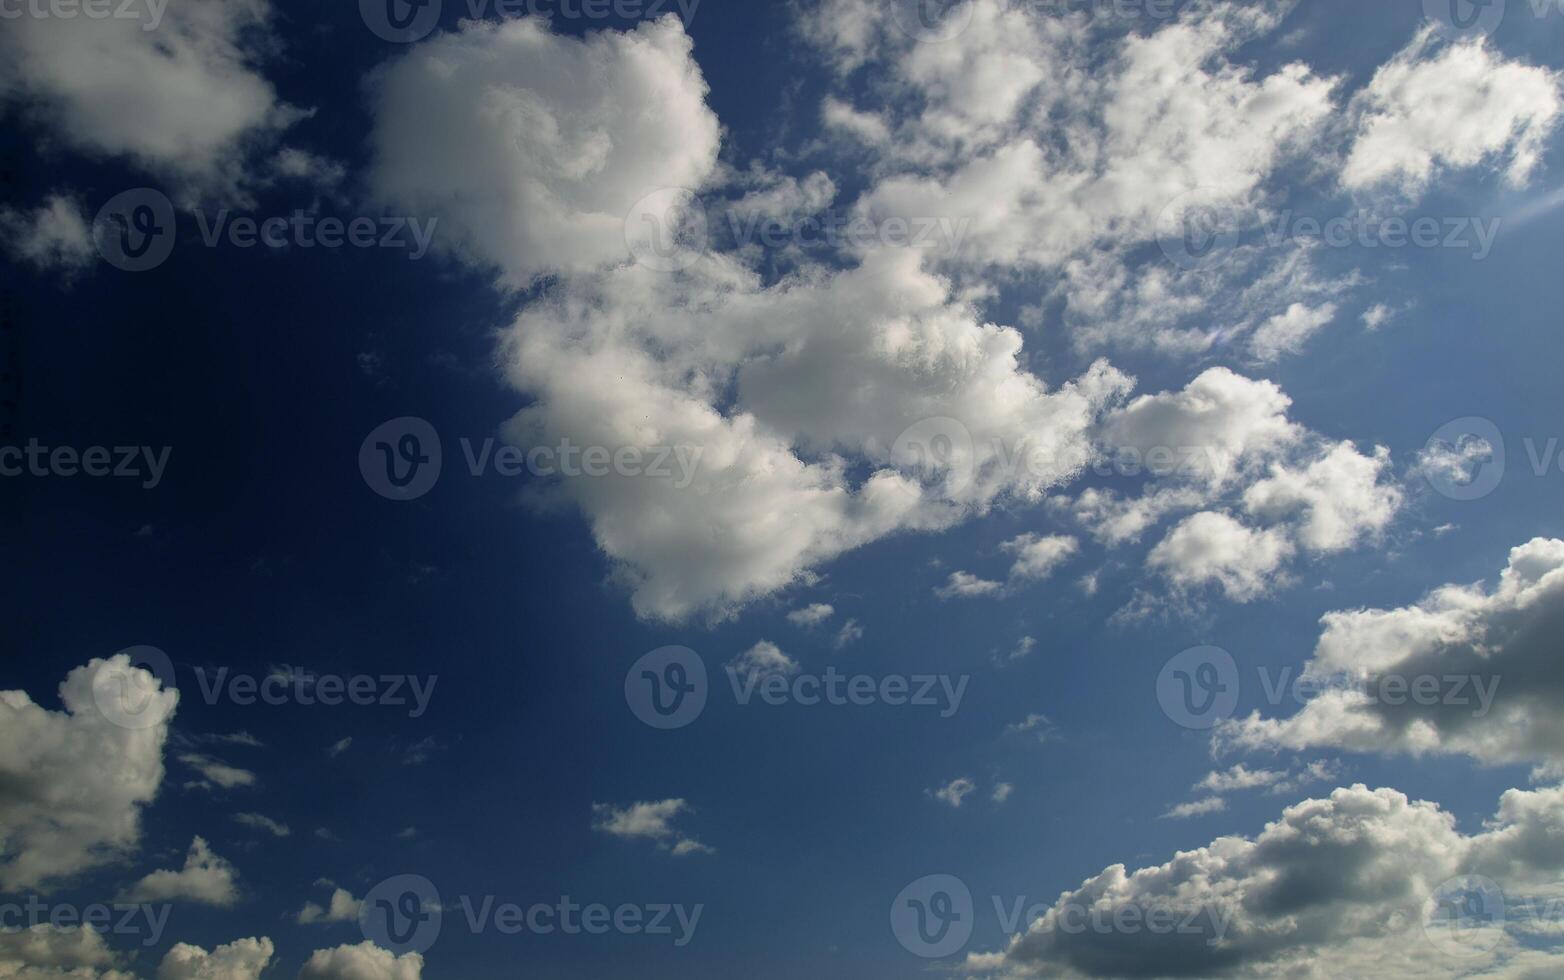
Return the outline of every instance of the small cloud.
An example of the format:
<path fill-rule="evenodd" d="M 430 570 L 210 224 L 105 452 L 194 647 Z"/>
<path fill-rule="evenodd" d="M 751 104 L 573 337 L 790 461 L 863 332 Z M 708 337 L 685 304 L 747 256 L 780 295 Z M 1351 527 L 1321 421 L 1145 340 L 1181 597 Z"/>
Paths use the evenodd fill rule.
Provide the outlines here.
<path fill-rule="evenodd" d="M 863 638 L 865 631 L 856 619 L 848 619 L 837 633 L 833 641 L 833 648 L 839 651 Z"/>
<path fill-rule="evenodd" d="M 128 901 L 156 903 L 181 900 L 222 907 L 231 906 L 237 901 L 236 870 L 229 862 L 212 853 L 205 838 L 195 836 L 189 849 L 184 866 L 179 870 L 157 870 L 144 877 L 131 888 L 127 896 Z"/>
<path fill-rule="evenodd" d="M 940 600 L 948 600 L 956 598 L 973 598 L 999 595 L 1004 590 L 1001 583 L 982 579 L 964 571 L 951 572 L 946 585 L 935 588 L 934 593 Z"/>
<path fill-rule="evenodd" d="M 349 922 L 358 920 L 362 902 L 345 889 L 336 888 L 331 895 L 328 905 L 324 907 L 314 902 L 307 902 L 297 915 L 297 923 L 304 925 L 337 922 Z"/>
<path fill-rule="evenodd" d="M 1024 734 L 1033 735 L 1039 743 L 1045 743 L 1056 740 L 1059 736 L 1057 726 L 1045 715 L 1037 713 L 1031 713 L 1024 721 L 1007 725 L 1005 733 L 1011 735 L 1019 735 Z"/>
<path fill-rule="evenodd" d="M 1005 782 L 1000 782 L 995 786 L 991 796 L 992 801 L 997 805 L 1001 805 L 1005 803 L 1012 794 L 1015 788 L 1013 784 Z"/>
<path fill-rule="evenodd" d="M 408 826 L 399 831 L 396 836 L 399 839 L 411 839 L 417 836 L 417 828 L 412 826 Z"/>
<path fill-rule="evenodd" d="M 277 837 L 288 837 L 291 832 L 287 825 L 258 813 L 235 813 L 232 818 L 238 823 L 249 828 L 268 832 Z"/>
<path fill-rule="evenodd" d="M 834 607 L 824 603 L 815 603 L 806 607 L 789 612 L 786 617 L 789 622 L 797 626 L 808 628 L 818 626 L 834 614 Z"/>
<path fill-rule="evenodd" d="M 1186 819 L 1218 812 L 1225 811 L 1227 807 L 1226 801 L 1220 797 L 1209 797 L 1200 800 L 1184 803 L 1174 807 L 1163 815 L 1163 819 Z"/>
<path fill-rule="evenodd" d="M 969 777 L 959 777 L 941 788 L 927 790 L 926 793 L 935 799 L 948 805 L 953 808 L 959 808 L 963 805 L 964 799 L 976 790 L 976 785 Z"/>
<path fill-rule="evenodd" d="M 182 762 L 199 772 L 203 778 L 202 782 L 190 784 L 202 788 L 210 788 L 214 785 L 226 789 L 255 785 L 257 776 L 252 772 L 232 766 L 214 757 L 200 753 L 182 753 L 178 758 Z"/>
<path fill-rule="evenodd" d="M 770 676 L 790 676 L 798 672 L 800 666 L 775 644 L 763 639 L 748 650 L 729 661 L 726 667 L 747 683 L 751 683 Z"/>
<path fill-rule="evenodd" d="M 349 748 L 353 741 L 352 737 L 344 737 L 331 745 L 327 750 L 327 754 L 329 758 L 335 758 L 339 756 Z"/>
<path fill-rule="evenodd" d="M 660 849 L 669 850 L 675 857 L 701 853 L 716 853 L 713 849 L 682 833 L 673 826 L 673 821 L 681 815 L 693 813 L 693 808 L 682 799 L 667 799 L 653 802 L 636 802 L 627 807 L 595 803 L 592 808 L 594 817 L 593 829 L 623 839 L 648 839 L 654 841 Z"/>

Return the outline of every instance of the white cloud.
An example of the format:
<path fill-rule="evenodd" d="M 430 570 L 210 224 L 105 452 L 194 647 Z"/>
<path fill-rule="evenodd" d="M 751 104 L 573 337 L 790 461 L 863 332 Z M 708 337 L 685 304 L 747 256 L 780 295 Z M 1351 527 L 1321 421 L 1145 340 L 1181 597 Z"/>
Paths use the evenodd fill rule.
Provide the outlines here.
<path fill-rule="evenodd" d="M 786 677 L 798 673 L 799 664 L 784 653 L 776 644 L 762 640 L 749 649 L 732 659 L 727 666 L 746 682 L 750 682 L 773 675 Z"/>
<path fill-rule="evenodd" d="M 788 612 L 786 619 L 795 625 L 806 627 L 818 626 L 834 614 L 834 609 L 830 604 L 822 603 L 815 603 L 806 607 Z"/>
<path fill-rule="evenodd" d="M 421 980 L 424 959 L 418 952 L 409 952 L 399 956 L 366 940 L 358 945 L 346 945 L 314 951 L 301 969 L 298 980 Z"/>
<path fill-rule="evenodd" d="M 360 912 L 362 902 L 345 889 L 339 887 L 334 889 L 327 906 L 323 907 L 315 902 L 307 901 L 296 917 L 299 924 L 307 924 L 356 921 Z"/>
<path fill-rule="evenodd" d="M 4 845 L 0 865 L 0 885 L 8 892 L 39 888 L 54 879 L 63 878 L 125 857 L 139 844 L 141 808 L 154 798 L 164 776 L 162 755 L 179 692 L 162 689 L 152 673 L 132 667 L 126 654 L 95 660 L 70 672 L 58 690 L 65 710 L 52 712 L 32 702 L 24 691 L 0 691 L 0 778 L 7 789 L 0 796 L 0 839 Z M 106 697 L 133 696 L 141 708 L 132 727 L 116 724 L 99 708 L 94 696 L 95 682 Z"/>
<path fill-rule="evenodd" d="M 350 747 L 353 741 L 352 737 L 344 737 L 328 747 L 327 752 L 328 757 L 334 758 L 340 755 Z"/>
<path fill-rule="evenodd" d="M 92 264 L 97 256 L 88 221 L 84 216 L 79 202 L 67 195 L 51 194 L 35 209 L 28 214 L 8 207 L 0 209 L 0 242 L 15 259 L 41 270 L 57 269 L 68 275 L 81 271 Z"/>
<path fill-rule="evenodd" d="M 991 800 L 997 805 L 1001 805 L 1008 801 L 1016 788 L 1013 784 L 1005 782 L 1000 782 L 995 785 L 991 795 Z"/>
<path fill-rule="evenodd" d="M 1197 800 L 1176 805 L 1162 816 L 1166 819 L 1187 819 L 1225 811 L 1227 807 L 1226 801 L 1220 797 L 1208 797 Z"/>
<path fill-rule="evenodd" d="M 1379 446 L 1372 457 L 1361 454 L 1350 442 L 1341 442 L 1302 467 L 1292 468 L 1280 463 L 1273 464 L 1268 477 L 1251 485 L 1244 493 L 1244 507 L 1249 514 L 1272 521 L 1302 515 L 1295 537 L 1306 550 L 1323 553 L 1342 551 L 1356 546 L 1363 538 L 1377 536 L 1387 528 L 1401 507 L 1405 496 L 1398 487 L 1382 482 L 1390 473 L 1389 450 Z"/>
<path fill-rule="evenodd" d="M 1550 883 L 1564 863 L 1564 843 L 1547 829 L 1564 817 L 1564 790 L 1507 791 L 1496 820 L 1474 836 L 1461 835 L 1452 816 L 1429 802 L 1413 802 L 1397 791 L 1356 786 L 1290 807 L 1253 840 L 1229 836 L 1181 853 L 1167 863 L 1131 872 L 1117 863 L 1065 894 L 1002 953 L 969 955 L 968 972 L 989 975 L 1102 977 L 1155 975 L 1320 978 L 1339 976 L 1450 976 L 1458 965 L 1424 933 L 1443 885 L 1458 875 L 1479 874 L 1495 878 L 1510 898 Z M 1152 909 L 1193 927 L 1156 934 L 1147 929 L 1080 928 L 1087 915 L 1109 922 L 1129 908 L 1141 924 Z M 1515 937 L 1507 936 L 1485 958 L 1475 944 L 1459 971 L 1512 968 L 1530 956 Z"/>
<path fill-rule="evenodd" d="M 257 778 L 253 772 L 232 766 L 214 757 L 200 753 L 182 753 L 178 758 L 182 762 L 198 771 L 207 784 L 213 784 L 224 789 L 255 785 Z"/>
<path fill-rule="evenodd" d="M 1050 577 L 1057 568 L 1076 554 L 1079 549 L 1079 543 L 1075 538 L 1061 535 L 1043 536 L 1032 534 L 1024 534 L 1002 544 L 1002 550 L 1017 557 L 1010 573 L 1011 583 L 1042 581 Z"/>
<path fill-rule="evenodd" d="M 65 929 L 57 929 L 49 925 L 36 925 L 28 928 L 12 927 L 0 930 L 0 976 L 17 980 L 136 980 L 133 974 L 115 969 L 118 958 L 103 940 L 102 934 L 90 927 Z"/>
<path fill-rule="evenodd" d="M 124 156 L 174 184 L 181 198 L 240 196 L 251 179 L 245 154 L 253 144 L 268 142 L 304 114 L 280 101 L 272 85 L 254 67 L 276 44 L 270 32 L 271 6 L 264 0 L 176 0 L 167 4 L 156 30 L 145 29 L 151 21 L 125 17 L 15 18 L 0 37 L 0 98 L 22 105 L 74 148 L 90 155 Z"/>
<path fill-rule="evenodd" d="M 1328 613 L 1323 619 L 1324 629 L 1303 676 L 1323 689 L 1290 718 L 1263 719 L 1258 712 L 1218 729 L 1218 744 L 1228 749 L 1328 746 L 1363 752 L 1466 755 L 1488 763 L 1536 762 L 1564 771 L 1564 723 L 1555 707 L 1564 692 L 1564 663 L 1555 654 L 1554 639 L 1564 631 L 1564 541 L 1539 538 L 1513 549 L 1496 587 L 1490 591 L 1481 585 L 1445 585 L 1415 604 L 1397 609 L 1357 609 Z"/>
<path fill-rule="evenodd" d="M 157 870 L 147 875 L 129 889 L 128 899 L 133 902 L 165 902 L 181 900 L 222 907 L 234 905 L 238 900 L 237 873 L 233 865 L 213 852 L 205 839 L 197 835 L 192 842 L 181 870 Z"/>
<path fill-rule="evenodd" d="M 291 832 L 287 825 L 259 813 L 246 813 L 234 813 L 234 820 L 244 826 L 254 829 L 265 831 L 277 837 L 288 837 Z"/>
<path fill-rule="evenodd" d="M 1284 562 L 1292 553 L 1293 545 L 1282 532 L 1274 529 L 1258 530 L 1248 528 L 1226 514 L 1208 511 L 1196 514 L 1180 522 L 1151 552 L 1147 559 L 1147 567 L 1163 576 L 1179 591 L 1193 591 L 1209 585 L 1218 586 L 1228 599 L 1238 602 L 1248 602 L 1267 594 L 1275 584 Z"/>
<path fill-rule="evenodd" d="M 1038 742 L 1045 743 L 1052 741 L 1058 736 L 1058 729 L 1054 722 L 1045 715 L 1038 713 L 1031 713 L 1021 722 L 1008 725 L 1005 730 L 1007 734 L 1026 734 L 1034 736 Z"/>
<path fill-rule="evenodd" d="M 673 826 L 673 821 L 680 816 L 693 812 L 693 808 L 682 799 L 669 799 L 655 802 L 638 802 L 626 807 L 619 807 L 609 804 L 593 804 L 593 829 L 624 839 L 651 839 L 661 848 L 669 850 L 676 856 L 698 853 L 714 853 L 712 849 L 685 835 Z"/>
<path fill-rule="evenodd" d="M 833 649 L 841 650 L 863 638 L 865 631 L 857 619 L 848 619 L 837 632 L 833 640 Z"/>
<path fill-rule="evenodd" d="M 944 786 L 928 790 L 928 794 L 935 799 L 953 808 L 961 808 L 966 797 L 976 791 L 977 787 L 974 781 L 966 777 L 959 777 Z"/>
<path fill-rule="evenodd" d="M 258 980 L 273 956 L 274 944 L 266 937 L 240 939 L 218 946 L 209 952 L 200 947 L 185 943 L 178 943 L 171 947 L 158 968 L 157 980 Z"/>
<path fill-rule="evenodd" d="M 372 81 L 375 164 L 369 180 L 377 195 L 394 207 L 439 218 L 438 245 L 475 264 L 496 270 L 506 283 L 520 287 L 549 272 L 578 272 L 627 261 L 626 222 L 635 203 L 663 188 L 700 188 L 715 167 L 719 126 L 705 102 L 706 86 L 691 55 L 691 42 L 677 19 L 670 15 L 627 32 L 599 31 L 580 39 L 551 33 L 544 18 L 526 17 L 497 22 L 468 20 L 456 31 L 437 35 L 387 64 Z"/>
<path fill-rule="evenodd" d="M 994 597 L 1003 593 L 1004 588 L 1003 583 L 982 579 L 975 575 L 962 571 L 955 571 L 950 574 L 946 584 L 935 588 L 934 593 L 939 599 L 946 600 L 961 598 Z"/>
<path fill-rule="evenodd" d="M 1250 351 L 1261 364 L 1274 363 L 1284 355 L 1299 352 L 1306 342 L 1336 317 L 1337 305 L 1328 303 L 1314 308 L 1299 302 L 1267 320 L 1254 333 L 1250 340 Z"/>
<path fill-rule="evenodd" d="M 1349 190 L 1385 186 L 1415 197 L 1445 168 L 1471 168 L 1487 161 L 1503 162 L 1507 181 L 1523 186 L 1540 163 L 1544 143 L 1557 123 L 1561 108 L 1559 77 L 1548 70 L 1505 60 L 1483 41 L 1442 45 L 1427 28 L 1404 50 L 1377 71 L 1368 87 L 1354 100 L 1353 109 L 1359 116 L 1355 138 L 1340 177 Z"/>

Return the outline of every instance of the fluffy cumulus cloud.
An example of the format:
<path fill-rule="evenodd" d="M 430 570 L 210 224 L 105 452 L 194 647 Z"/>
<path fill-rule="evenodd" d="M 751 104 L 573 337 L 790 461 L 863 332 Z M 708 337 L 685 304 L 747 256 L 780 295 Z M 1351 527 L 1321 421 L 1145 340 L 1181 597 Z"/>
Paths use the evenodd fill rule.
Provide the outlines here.
<path fill-rule="evenodd" d="M 58 690 L 64 710 L 50 710 L 33 702 L 24 691 L 0 691 L 0 843 L 0 886 L 9 891 L 41 888 L 63 878 L 126 857 L 139 842 L 141 809 L 155 797 L 164 776 L 163 751 L 178 698 L 177 691 L 163 690 L 155 675 L 132 666 L 125 654 L 95 660 L 70 672 Z M 119 711 L 121 697 L 136 710 L 133 718 Z"/>
<path fill-rule="evenodd" d="M 1258 713 L 1229 723 L 1218 732 L 1219 743 L 1230 750 L 1331 746 L 1355 751 L 1466 755 L 1488 763 L 1535 761 L 1548 770 L 1564 771 L 1564 726 L 1556 707 L 1564 688 L 1564 661 L 1558 656 L 1556 640 L 1564 626 L 1564 540 L 1537 539 L 1513 549 L 1495 587 L 1447 584 L 1413 605 L 1397 609 L 1357 609 L 1330 613 L 1305 675 L 1321 692 L 1289 718 L 1264 718 Z"/>
<path fill-rule="evenodd" d="M 171 0 L 167 4 L 133 5 L 144 17 L 9 18 L 0 39 L 0 97 L 47 122 L 64 143 L 86 154 L 125 157 L 170 182 L 186 198 L 239 194 L 251 178 L 246 157 L 254 144 L 268 142 L 303 113 L 281 102 L 273 86 L 257 69 L 257 63 L 273 52 L 276 43 L 269 30 L 271 7 L 265 0 Z"/>
<path fill-rule="evenodd" d="M 1545 69 L 1508 61 L 1482 41 L 1443 45 L 1434 38 L 1431 28 L 1419 36 L 1406 50 L 1378 70 L 1368 87 L 1354 101 L 1358 128 L 1341 173 L 1342 184 L 1351 189 L 1386 187 L 1416 195 L 1446 168 L 1469 168 L 1490 160 L 1498 162 L 1510 184 L 1524 185 L 1539 165 L 1545 141 L 1558 123 L 1562 107 L 1559 75 Z"/>
<path fill-rule="evenodd" d="M 1458 832 L 1454 818 L 1433 803 L 1413 801 L 1398 791 L 1356 785 L 1288 808 L 1253 839 L 1224 837 L 1158 865 L 1133 871 L 1116 864 L 1065 893 L 1002 952 L 970 956 L 966 967 L 974 975 L 1073 977 L 1175 976 L 1323 978 L 1345 976 L 1472 976 L 1537 977 L 1556 974 L 1562 958 L 1525 945 L 1521 936 L 1497 926 L 1488 942 L 1441 931 L 1441 903 L 1453 878 L 1481 875 L 1500 885 L 1509 900 L 1549 888 L 1564 864 L 1564 838 L 1556 830 L 1564 816 L 1564 791 L 1507 791 L 1496 818 L 1479 834 Z M 1114 928 L 1115 917 L 1136 924 L 1137 928 Z"/>
<path fill-rule="evenodd" d="M 231 906 L 238 900 L 237 873 L 233 865 L 213 852 L 205 839 L 196 835 L 191 844 L 183 866 L 178 870 L 155 870 L 130 887 L 128 895 L 130 901 L 159 903 L 180 900 L 216 906 Z"/>
<path fill-rule="evenodd" d="M 638 802 L 624 808 L 608 804 L 593 804 L 594 829 L 624 839 L 649 839 L 675 856 L 683 856 L 699 853 L 711 853 L 712 849 L 679 831 L 673 824 L 678 817 L 693 812 L 693 808 L 683 799 L 668 799 L 663 801 Z"/>
<path fill-rule="evenodd" d="M 312 901 L 306 903 L 297 916 L 297 921 L 301 924 L 343 922 L 356 921 L 359 916 L 362 902 L 345 889 L 338 887 L 333 889 L 328 905 L 324 907 Z"/>
<path fill-rule="evenodd" d="M 314 951 L 299 973 L 299 980 L 422 980 L 423 957 L 418 952 L 409 952 L 399 956 L 366 940 L 358 945 L 346 945 Z"/>
<path fill-rule="evenodd" d="M 756 274 L 722 256 L 708 255 L 678 278 L 635 265 L 572 281 L 523 311 L 508 338 L 505 360 L 512 382 L 536 398 L 505 429 L 510 441 L 529 446 L 672 447 L 684 463 L 656 476 L 650 468 L 561 481 L 557 495 L 583 510 L 642 616 L 665 619 L 728 615 L 746 602 L 801 581 L 822 561 L 897 531 L 943 529 L 1008 499 L 1033 502 L 1080 471 L 1091 455 L 1086 432 L 1105 404 L 1125 390 L 1129 380 L 1103 363 L 1053 391 L 1021 364 L 1022 337 L 1014 329 L 986 322 L 906 249 L 876 252 L 848 272 L 801 275 L 764 287 Z"/>
<path fill-rule="evenodd" d="M 654 190 L 701 187 L 716 164 L 719 125 L 705 103 L 706 85 L 691 55 L 693 44 L 672 15 L 627 32 L 601 31 L 580 40 L 551 32 L 544 18 L 521 18 L 497 22 L 465 21 L 460 30 L 434 37 L 387 65 L 372 81 L 375 162 L 369 180 L 380 198 L 408 213 L 438 217 L 440 245 L 518 286 L 550 272 L 579 272 L 628 260 L 626 222 L 634 205 Z"/>
<path fill-rule="evenodd" d="M 1148 567 L 1164 576 L 1178 590 L 1191 590 L 1215 584 L 1231 601 L 1246 602 L 1264 594 L 1270 588 L 1279 569 L 1292 552 L 1292 544 L 1282 532 L 1272 529 L 1261 531 L 1246 527 L 1228 515 L 1217 512 L 1201 512 L 1183 520 L 1152 550 L 1147 559 Z"/>
<path fill-rule="evenodd" d="M 136 980 L 133 974 L 117 969 L 119 959 L 103 940 L 102 935 L 91 927 L 59 929 L 46 925 L 0 930 L 0 977 L 16 980 Z"/>
<path fill-rule="evenodd" d="M 269 937 L 239 939 L 219 946 L 209 952 L 201 947 L 185 943 L 179 943 L 170 948 L 158 968 L 155 980 L 258 980 L 272 958 L 275 948 Z"/>

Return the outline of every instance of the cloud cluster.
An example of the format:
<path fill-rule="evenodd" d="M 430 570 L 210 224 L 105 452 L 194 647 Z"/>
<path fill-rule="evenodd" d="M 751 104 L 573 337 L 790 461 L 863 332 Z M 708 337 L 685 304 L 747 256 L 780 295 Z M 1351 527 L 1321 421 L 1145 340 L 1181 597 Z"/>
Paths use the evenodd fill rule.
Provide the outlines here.
<path fill-rule="evenodd" d="M 684 834 L 673 825 L 673 820 L 694 810 L 684 799 L 667 799 L 659 801 L 634 803 L 627 807 L 619 807 L 609 804 L 593 804 L 594 829 L 622 839 L 649 839 L 655 841 L 659 848 L 668 850 L 675 856 L 712 852 L 711 848 Z"/>

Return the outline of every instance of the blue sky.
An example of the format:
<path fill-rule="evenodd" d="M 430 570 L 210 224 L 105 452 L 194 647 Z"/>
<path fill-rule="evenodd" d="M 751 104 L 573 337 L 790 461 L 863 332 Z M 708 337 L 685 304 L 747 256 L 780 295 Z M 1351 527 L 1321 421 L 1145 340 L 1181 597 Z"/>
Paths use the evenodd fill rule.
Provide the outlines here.
<path fill-rule="evenodd" d="M 387 38 L 380 7 L 169 2 L 95 20 L 43 3 L 20 7 L 0 40 L 6 280 L 0 419 L 7 625 L 0 708 L 0 974 L 92 978 L 761 977 L 1550 976 L 1556 974 L 1564 794 L 1555 643 L 1564 593 L 1556 211 L 1564 12 L 1524 0 L 1446 11 L 1439 3 L 1063 4 L 965 0 L 924 24 L 911 5 L 844 0 L 781 6 L 702 1 L 683 17 L 601 16 L 560 4 L 480 16 L 435 0 L 409 35 Z M 620 917 L 598 935 L 557 926 L 565 901 Z M 1166 934 L 1138 925 L 1151 910 L 1197 925 Z M 58 930 L 105 906 L 126 924 Z M 1121 924 L 1073 931 L 1094 909 Z"/>

